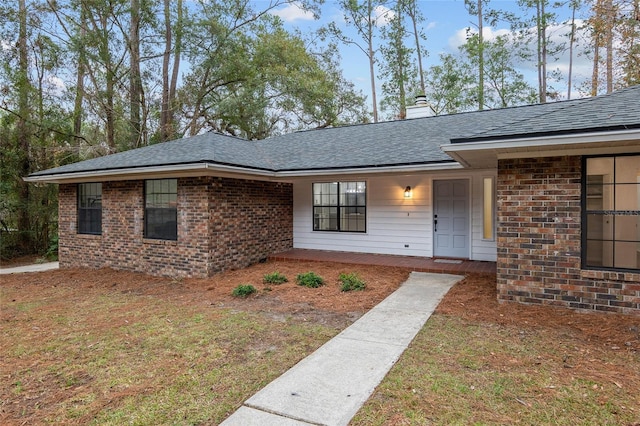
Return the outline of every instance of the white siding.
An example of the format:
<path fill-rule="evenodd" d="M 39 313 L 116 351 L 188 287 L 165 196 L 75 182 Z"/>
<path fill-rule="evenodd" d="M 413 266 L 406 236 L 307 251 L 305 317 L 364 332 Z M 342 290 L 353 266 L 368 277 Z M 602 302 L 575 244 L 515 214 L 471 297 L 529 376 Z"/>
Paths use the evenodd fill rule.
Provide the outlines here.
<path fill-rule="evenodd" d="M 294 248 L 359 252 L 432 257 L 433 251 L 432 180 L 437 179 L 469 179 L 471 214 L 471 250 L 470 259 L 496 261 L 496 241 L 482 241 L 482 178 L 495 175 L 495 171 L 464 171 L 404 175 L 393 175 L 361 177 L 351 175 L 347 177 L 343 176 L 323 177 L 295 180 L 294 185 Z M 367 233 L 357 233 L 313 231 L 312 198 L 312 182 L 345 181 L 358 181 L 367 181 Z M 412 186 L 412 199 L 405 199 L 403 195 L 405 186 Z"/>

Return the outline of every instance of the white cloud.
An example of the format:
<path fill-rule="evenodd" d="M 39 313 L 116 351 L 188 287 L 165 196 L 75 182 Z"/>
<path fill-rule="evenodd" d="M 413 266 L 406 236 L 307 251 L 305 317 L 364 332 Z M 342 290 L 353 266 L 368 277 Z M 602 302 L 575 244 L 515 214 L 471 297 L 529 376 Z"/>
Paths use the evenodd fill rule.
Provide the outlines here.
<path fill-rule="evenodd" d="M 45 77 L 45 90 L 50 94 L 56 96 L 60 96 L 66 91 L 67 87 L 64 81 L 60 78 L 51 74 L 50 76 Z"/>
<path fill-rule="evenodd" d="M 272 11 L 271 13 L 276 16 L 280 17 L 283 21 L 288 22 L 292 22 L 300 20 L 314 20 L 315 18 L 314 14 L 310 11 L 304 9 L 300 4 L 301 3 L 291 3 L 283 8 Z"/>
<path fill-rule="evenodd" d="M 459 47 L 465 44 L 467 39 L 468 35 L 478 33 L 477 29 L 473 28 L 463 28 L 456 31 L 454 35 L 449 39 L 449 48 L 455 51 L 457 51 Z M 491 27 L 483 27 L 483 36 L 484 40 L 489 41 L 495 40 L 499 36 L 509 36 L 513 33 L 508 29 L 499 29 L 495 30 Z"/>
<path fill-rule="evenodd" d="M 395 12 L 392 10 L 382 5 L 377 5 L 374 9 L 371 17 L 376 26 L 384 26 L 388 25 L 391 20 L 395 17 Z"/>

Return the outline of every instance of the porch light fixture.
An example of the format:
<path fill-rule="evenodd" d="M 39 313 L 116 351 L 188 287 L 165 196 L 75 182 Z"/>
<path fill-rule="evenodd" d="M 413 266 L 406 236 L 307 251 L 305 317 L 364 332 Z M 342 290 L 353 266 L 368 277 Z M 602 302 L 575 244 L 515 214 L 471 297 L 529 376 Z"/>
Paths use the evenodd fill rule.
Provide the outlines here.
<path fill-rule="evenodd" d="M 411 198 L 412 196 L 412 190 L 410 186 L 406 186 L 405 190 L 404 191 L 404 198 Z"/>

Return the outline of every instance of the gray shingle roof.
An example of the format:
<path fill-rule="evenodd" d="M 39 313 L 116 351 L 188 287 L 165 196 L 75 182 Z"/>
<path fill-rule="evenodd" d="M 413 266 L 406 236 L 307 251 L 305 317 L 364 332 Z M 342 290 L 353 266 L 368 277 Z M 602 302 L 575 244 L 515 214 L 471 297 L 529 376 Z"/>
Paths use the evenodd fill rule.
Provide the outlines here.
<path fill-rule="evenodd" d="M 589 131 L 593 132 L 611 130 L 635 128 L 640 127 L 640 86 L 627 87 L 609 95 L 600 96 L 571 101 L 558 102 L 553 104 L 536 105 L 524 108 L 535 113 L 525 117 L 521 117 L 507 125 L 499 125 L 490 130 L 480 129 L 474 133 L 453 138 L 453 142 L 470 142 L 491 139 L 505 139 L 526 136 L 537 136 L 567 134 Z M 545 108 L 549 105 L 557 108 Z"/>
<path fill-rule="evenodd" d="M 560 102 L 397 121 L 297 132 L 260 141 L 248 141 L 233 137 L 210 133 L 141 148 L 37 172 L 30 176 L 42 176 L 93 171 L 125 169 L 153 166 L 205 163 L 236 166 L 255 170 L 286 171 L 372 167 L 453 162 L 452 158 L 440 150 L 440 146 L 456 142 L 471 142 L 477 140 L 513 138 L 525 135 L 560 134 L 581 131 L 599 131 L 615 128 L 640 127 L 640 86 L 635 86 L 605 96 Z"/>

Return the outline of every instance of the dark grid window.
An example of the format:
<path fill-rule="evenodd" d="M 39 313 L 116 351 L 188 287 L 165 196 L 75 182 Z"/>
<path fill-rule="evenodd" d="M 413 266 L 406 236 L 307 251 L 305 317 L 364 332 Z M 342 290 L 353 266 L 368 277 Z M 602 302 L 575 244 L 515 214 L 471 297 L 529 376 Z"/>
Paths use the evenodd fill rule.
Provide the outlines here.
<path fill-rule="evenodd" d="M 91 234 L 100 235 L 102 230 L 102 187 L 101 183 L 83 183 L 78 185 L 78 210 L 77 231 L 81 234 Z"/>
<path fill-rule="evenodd" d="M 149 180 L 145 181 L 145 213 L 144 234 L 145 238 L 154 239 L 177 240 L 177 179 L 162 179 L 160 180 Z"/>
<path fill-rule="evenodd" d="M 640 156 L 632 156 L 585 157 L 583 166 L 583 216 L 582 220 L 583 250 L 583 265 L 588 268 L 624 270 L 640 270 Z"/>
<path fill-rule="evenodd" d="M 366 232 L 366 182 L 359 181 L 357 182 L 345 182 L 313 183 L 313 227 L 314 231 Z"/>

